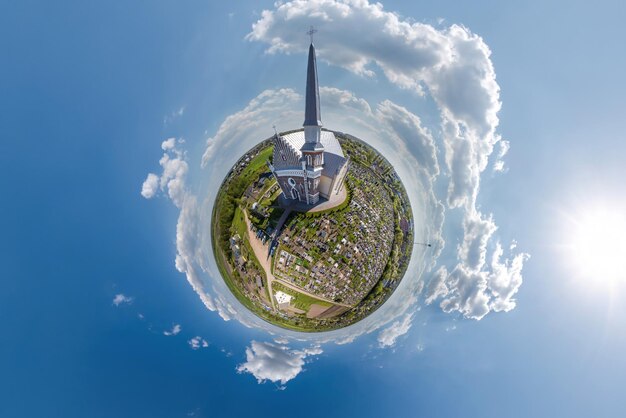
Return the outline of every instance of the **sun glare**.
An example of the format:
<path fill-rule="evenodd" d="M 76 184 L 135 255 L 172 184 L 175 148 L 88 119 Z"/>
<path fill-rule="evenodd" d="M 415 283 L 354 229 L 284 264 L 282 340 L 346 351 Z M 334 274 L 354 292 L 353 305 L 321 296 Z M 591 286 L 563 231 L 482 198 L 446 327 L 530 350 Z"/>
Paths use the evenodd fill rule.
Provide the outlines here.
<path fill-rule="evenodd" d="M 583 211 L 573 222 L 570 234 L 571 261 L 579 274 L 588 279 L 612 281 L 626 279 L 626 215 L 623 211 L 604 208 Z"/>

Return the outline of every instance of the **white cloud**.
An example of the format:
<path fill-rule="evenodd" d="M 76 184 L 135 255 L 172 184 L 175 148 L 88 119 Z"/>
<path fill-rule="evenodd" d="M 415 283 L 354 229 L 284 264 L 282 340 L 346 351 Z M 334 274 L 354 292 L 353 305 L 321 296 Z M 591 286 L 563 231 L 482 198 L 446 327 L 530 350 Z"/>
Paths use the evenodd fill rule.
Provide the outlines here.
<path fill-rule="evenodd" d="M 266 342 L 262 342 L 252 341 L 250 346 L 246 350 L 246 361 L 237 367 L 238 373 L 250 373 L 257 379 L 258 383 L 262 383 L 266 381 L 279 382 L 284 385 L 302 372 L 307 357 L 321 354 L 324 351 L 318 346 L 313 346 L 309 348 L 301 350 L 292 350 L 288 346 Z"/>
<path fill-rule="evenodd" d="M 207 146 L 202 159 L 202 166 L 205 167 L 207 163 L 214 155 L 217 150 L 223 155 L 228 155 L 235 149 L 241 152 L 240 145 L 251 137 L 255 138 L 257 143 L 263 136 L 264 131 L 268 137 L 272 134 L 272 125 L 276 125 L 279 130 L 288 119 L 296 118 L 300 119 L 302 112 L 296 111 L 297 107 L 295 105 L 302 97 L 290 89 L 280 89 L 278 90 L 265 90 L 255 98 L 242 110 L 226 118 L 215 135 L 207 140 Z"/>
<path fill-rule="evenodd" d="M 425 303 L 429 305 L 439 297 L 447 295 L 450 292 L 446 284 L 446 280 L 448 276 L 447 270 L 445 266 L 440 266 L 433 276 L 429 281 L 428 287 L 425 296 Z"/>
<path fill-rule="evenodd" d="M 162 148 L 165 152 L 159 162 L 162 168 L 162 173 L 160 176 L 150 172 L 143 183 L 141 193 L 143 197 L 149 199 L 155 196 L 159 190 L 167 193 L 168 197 L 172 200 L 177 207 L 181 208 L 185 193 L 185 181 L 188 170 L 185 153 L 177 146 L 185 142 L 179 138 L 178 142 L 175 138 L 170 138 L 162 142 Z"/>
<path fill-rule="evenodd" d="M 161 145 L 162 150 L 166 151 L 175 150 L 176 144 L 176 138 L 172 137 L 163 141 Z"/>
<path fill-rule="evenodd" d="M 209 345 L 208 341 L 199 336 L 196 336 L 187 341 L 189 342 L 188 343 L 193 350 L 197 350 L 200 348 L 207 348 Z"/>
<path fill-rule="evenodd" d="M 440 307 L 446 312 L 459 312 L 466 317 L 479 320 L 491 311 L 503 311 L 507 312 L 514 308 L 516 304 L 514 297 L 522 283 L 521 273 L 524 261 L 528 259 L 529 255 L 524 253 L 515 254 L 512 259 L 501 260 L 504 252 L 499 241 L 492 253 L 489 268 L 485 270 L 469 270 L 466 265 L 460 264 L 449 274 L 444 268 L 439 269 L 430 283 L 426 296 L 426 303 L 430 304 L 441 297 Z"/>
<path fill-rule="evenodd" d="M 205 267 L 207 262 L 202 252 L 201 244 L 204 238 L 200 231 L 198 224 L 202 220 L 197 197 L 188 191 L 187 180 L 188 164 L 186 160 L 186 153 L 182 148 L 185 142 L 183 139 L 169 138 L 162 142 L 161 147 L 164 153 L 159 162 L 163 170 L 161 175 L 149 174 L 142 188 L 142 196 L 149 197 L 153 196 L 152 190 L 156 189 L 154 183 L 158 182 L 159 190 L 167 192 L 169 198 L 180 210 L 176 231 L 176 240 L 177 254 L 174 262 L 177 270 L 186 275 L 188 281 L 208 310 L 217 311 L 223 319 L 229 320 L 234 309 L 226 302 L 212 296 L 201 279 L 199 274 Z M 144 194 L 143 190 L 151 191 Z"/>
<path fill-rule="evenodd" d="M 174 336 L 180 333 L 182 329 L 180 324 L 174 324 L 171 330 L 167 330 L 163 331 L 163 334 L 167 336 Z"/>
<path fill-rule="evenodd" d="M 134 298 L 125 295 L 120 293 L 121 294 L 116 294 L 113 299 L 112 304 L 116 306 L 120 306 L 122 304 L 130 304 L 133 302 Z"/>
<path fill-rule="evenodd" d="M 447 279 L 448 287 L 450 290 L 441 302 L 440 306 L 444 311 L 449 313 L 455 311 L 462 313 L 465 317 L 475 319 L 481 319 L 490 311 L 489 302 L 489 296 L 485 277 L 485 273 L 468 271 L 463 265 L 458 265 L 450 274 Z"/>
<path fill-rule="evenodd" d="M 141 193 L 144 198 L 149 199 L 155 196 L 158 190 L 159 186 L 159 177 L 153 173 L 149 173 L 146 179 L 143 184 Z"/>
<path fill-rule="evenodd" d="M 411 327 L 412 323 L 413 314 L 409 313 L 404 316 L 402 320 L 395 321 L 393 324 L 379 333 L 378 340 L 379 345 L 381 348 L 394 346 L 398 338 L 403 335 L 407 333 Z"/>
<path fill-rule="evenodd" d="M 504 252 L 499 242 L 498 242 L 492 256 L 491 269 L 487 278 L 487 283 L 493 297 L 491 304 L 491 308 L 495 311 L 503 311 L 507 312 L 514 308 L 517 302 L 512 298 L 518 291 L 522 283 L 522 273 L 523 264 L 530 256 L 525 253 L 516 254 L 512 259 L 500 260 Z"/>
<path fill-rule="evenodd" d="M 466 212 L 463 222 L 463 241 L 458 249 L 459 259 L 468 270 L 477 272 L 481 270 L 485 263 L 488 242 L 495 231 L 497 227 L 491 217 L 485 219 L 481 213 L 472 211 L 473 212 Z"/>
<path fill-rule="evenodd" d="M 306 2 L 300 1 L 276 3 L 276 9 L 272 11 L 266 10 L 262 12 L 261 19 L 257 21 L 247 39 L 269 43 L 268 53 L 290 53 L 303 51 L 307 47 L 308 38 L 302 36 L 302 29 L 312 25 L 319 29 L 316 38 L 320 58 L 358 74 L 370 77 L 376 75 L 372 64 L 379 66 L 388 78 L 408 88 L 415 87 L 415 80 L 420 73 L 442 61 L 452 53 L 446 49 L 445 38 L 430 26 L 418 23 L 413 24 L 401 21 L 397 15 L 384 11 L 380 3 L 370 4 L 365 1 L 338 1 L 315 0 Z"/>
<path fill-rule="evenodd" d="M 510 142 L 505 140 L 501 140 L 496 144 L 497 151 L 495 152 L 496 156 L 496 160 L 494 161 L 493 168 L 493 172 L 505 172 L 508 170 L 503 159 L 508 152 L 510 148 Z"/>

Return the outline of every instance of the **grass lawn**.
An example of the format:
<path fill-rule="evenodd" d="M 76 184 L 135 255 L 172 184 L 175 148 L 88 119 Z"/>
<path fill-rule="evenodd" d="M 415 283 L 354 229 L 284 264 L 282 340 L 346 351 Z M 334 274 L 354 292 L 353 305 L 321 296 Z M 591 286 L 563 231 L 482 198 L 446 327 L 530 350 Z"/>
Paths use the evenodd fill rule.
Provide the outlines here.
<path fill-rule="evenodd" d="M 232 229 L 233 227 L 233 233 L 238 233 L 243 240 L 247 235 L 247 226 L 244 218 L 244 214 L 240 206 L 237 206 L 235 210 L 235 214 L 233 218 Z"/>
<path fill-rule="evenodd" d="M 321 306 L 328 307 L 332 306 L 333 304 L 309 296 L 298 292 L 279 283 L 280 282 L 275 281 L 273 285 L 273 289 L 277 291 L 279 290 L 294 297 L 291 302 L 291 305 L 306 312 L 309 310 L 312 304 L 316 304 Z"/>
<path fill-rule="evenodd" d="M 269 146 L 260 152 L 257 156 L 252 159 L 248 165 L 242 172 L 240 175 L 244 180 L 247 185 L 251 183 L 257 179 L 252 178 L 264 172 L 269 170 L 266 164 L 272 154 L 273 150 L 273 146 Z"/>

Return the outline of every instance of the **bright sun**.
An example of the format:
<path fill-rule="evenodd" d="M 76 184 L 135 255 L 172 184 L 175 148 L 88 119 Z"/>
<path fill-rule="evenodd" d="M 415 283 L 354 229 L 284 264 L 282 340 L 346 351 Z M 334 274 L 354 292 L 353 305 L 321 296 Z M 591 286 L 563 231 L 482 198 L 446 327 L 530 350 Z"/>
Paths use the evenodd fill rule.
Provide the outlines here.
<path fill-rule="evenodd" d="M 601 207 L 581 212 L 571 224 L 572 229 L 569 233 L 571 241 L 568 246 L 572 251 L 572 261 L 578 273 L 587 278 L 605 281 L 626 280 L 626 212 Z"/>

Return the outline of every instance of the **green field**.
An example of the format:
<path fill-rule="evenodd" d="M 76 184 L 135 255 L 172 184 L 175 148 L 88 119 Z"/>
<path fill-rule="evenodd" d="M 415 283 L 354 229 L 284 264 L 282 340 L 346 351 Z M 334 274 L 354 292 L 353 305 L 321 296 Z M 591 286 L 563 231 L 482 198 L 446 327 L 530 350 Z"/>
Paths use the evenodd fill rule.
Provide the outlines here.
<path fill-rule="evenodd" d="M 307 313 L 311 305 L 315 304 L 326 307 L 330 307 L 334 304 L 314 298 L 296 291 L 288 287 L 287 287 L 276 281 L 273 281 L 273 291 L 281 291 L 294 297 L 290 304 L 298 309 L 304 310 Z"/>

